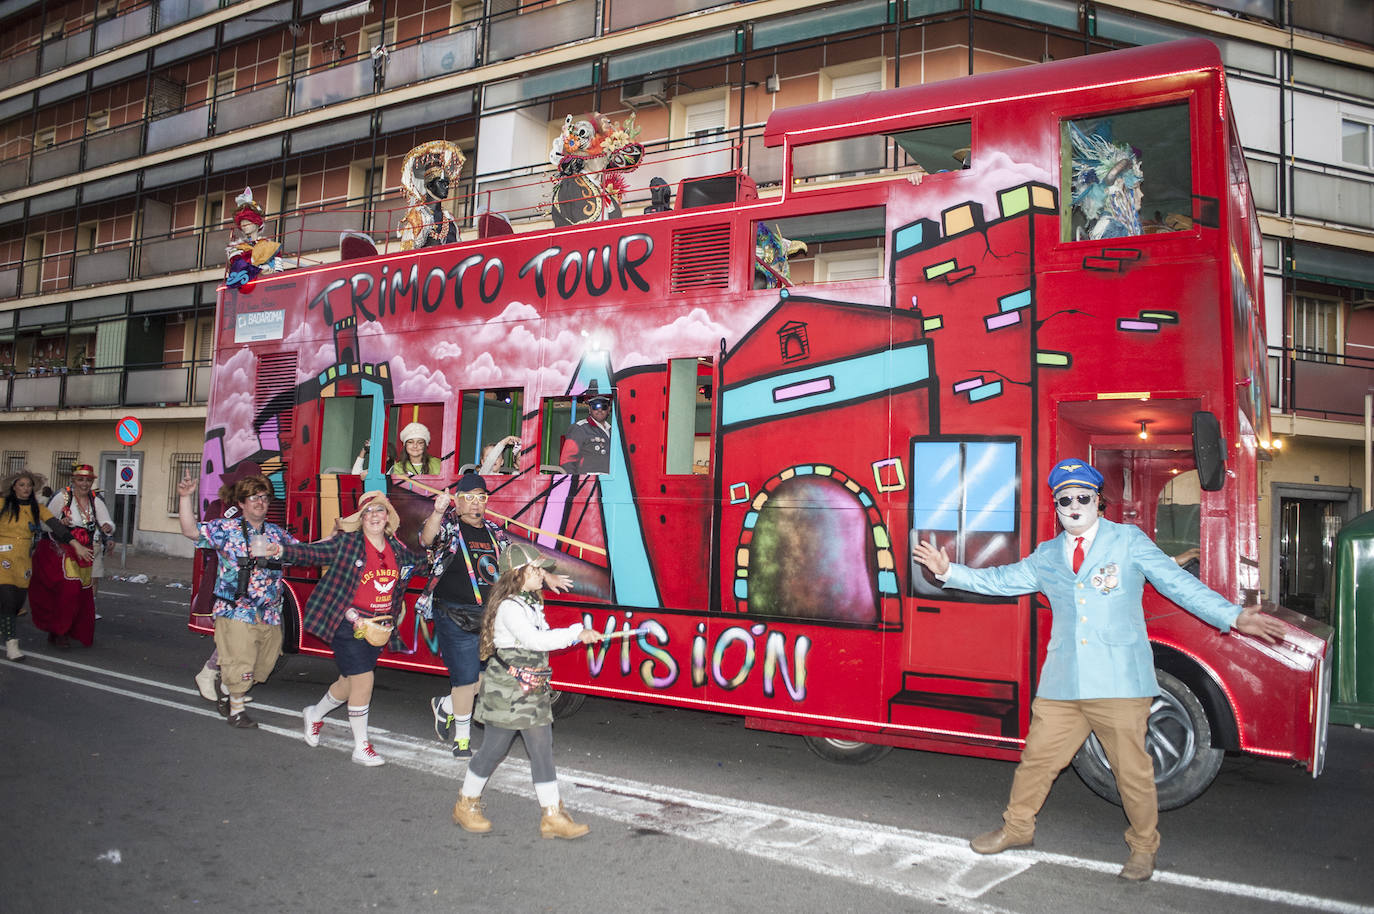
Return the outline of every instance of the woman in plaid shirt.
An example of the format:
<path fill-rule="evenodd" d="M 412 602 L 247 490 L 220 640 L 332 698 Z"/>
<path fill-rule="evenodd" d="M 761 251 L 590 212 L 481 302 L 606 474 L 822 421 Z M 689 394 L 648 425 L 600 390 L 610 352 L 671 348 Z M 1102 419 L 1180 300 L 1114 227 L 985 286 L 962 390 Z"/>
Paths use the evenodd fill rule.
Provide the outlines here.
<path fill-rule="evenodd" d="M 398 619 L 408 579 L 426 561 L 426 553 L 407 548 L 394 535 L 400 523 L 398 514 L 382 492 L 373 490 L 360 497 L 358 512 L 339 521 L 340 535 L 320 542 L 271 547 L 271 553 L 289 563 L 328 567 L 308 599 L 304 614 L 305 629 L 331 645 L 341 676 L 315 705 L 303 709 L 304 735 L 309 746 L 318 746 L 325 715 L 346 702 L 355 744 L 352 761 L 370 767 L 385 763 L 367 739 L 368 715 L 376 662 L 383 648 L 360 639 L 365 620 L 381 615 Z M 436 512 L 442 513 L 449 496 L 436 496 Z"/>

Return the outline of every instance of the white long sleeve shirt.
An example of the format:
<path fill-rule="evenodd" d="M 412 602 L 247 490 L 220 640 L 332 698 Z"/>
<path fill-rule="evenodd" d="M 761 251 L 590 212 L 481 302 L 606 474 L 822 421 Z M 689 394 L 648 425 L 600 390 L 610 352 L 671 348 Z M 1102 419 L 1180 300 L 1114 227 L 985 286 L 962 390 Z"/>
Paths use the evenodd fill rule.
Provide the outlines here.
<path fill-rule="evenodd" d="M 566 648 L 577 642 L 584 626 L 579 622 L 564 628 L 550 629 L 544 616 L 542 604 L 530 603 L 520 598 L 508 597 L 499 604 L 493 630 L 493 644 L 496 649 L 521 649 L 545 652 Z"/>

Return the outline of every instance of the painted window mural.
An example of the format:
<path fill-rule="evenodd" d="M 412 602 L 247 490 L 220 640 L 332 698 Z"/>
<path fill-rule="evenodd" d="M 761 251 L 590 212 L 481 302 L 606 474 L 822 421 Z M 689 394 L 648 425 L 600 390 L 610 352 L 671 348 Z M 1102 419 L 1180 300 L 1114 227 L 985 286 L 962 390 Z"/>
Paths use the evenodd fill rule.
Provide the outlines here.
<path fill-rule="evenodd" d="M 1013 440 L 921 440 L 913 442 L 911 457 L 912 479 L 921 483 L 912 487 L 912 540 L 932 541 L 946 550 L 953 561 L 973 567 L 989 567 L 1019 560 L 1017 535 L 1019 460 L 1017 443 Z M 911 570 L 912 593 L 949 600 L 986 601 L 988 599 L 965 591 L 944 591 L 928 572 L 918 567 Z"/>
<path fill-rule="evenodd" d="M 1155 108 L 1064 120 L 1061 132 L 1061 199 L 1065 208 L 1061 222 L 1063 241 L 1096 240 L 1192 230 L 1200 214 L 1194 213 L 1192 183 L 1192 158 L 1187 103 Z"/>

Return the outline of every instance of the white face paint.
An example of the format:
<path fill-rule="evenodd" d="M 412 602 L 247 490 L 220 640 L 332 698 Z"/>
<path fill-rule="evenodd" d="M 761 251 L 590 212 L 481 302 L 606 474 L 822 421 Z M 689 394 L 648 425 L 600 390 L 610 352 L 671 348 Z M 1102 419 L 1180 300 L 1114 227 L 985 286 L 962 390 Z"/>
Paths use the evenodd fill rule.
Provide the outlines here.
<path fill-rule="evenodd" d="M 1054 496 L 1057 516 L 1064 530 L 1074 536 L 1082 534 L 1096 522 L 1098 515 L 1098 492 L 1092 489 L 1080 486 L 1065 486 L 1057 491 Z M 1066 506 L 1060 503 L 1063 498 L 1071 498 L 1071 503 Z M 1087 504 L 1083 503 L 1083 497 L 1087 497 Z"/>

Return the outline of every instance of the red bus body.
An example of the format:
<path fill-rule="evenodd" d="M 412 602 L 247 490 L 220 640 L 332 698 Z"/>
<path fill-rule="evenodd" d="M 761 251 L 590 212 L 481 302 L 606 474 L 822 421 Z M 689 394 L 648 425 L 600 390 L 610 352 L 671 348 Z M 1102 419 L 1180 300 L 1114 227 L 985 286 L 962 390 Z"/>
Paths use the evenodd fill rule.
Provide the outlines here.
<path fill-rule="evenodd" d="M 910 563 L 911 536 L 933 537 L 970 565 L 1012 562 L 1057 532 L 1044 476 L 1064 456 L 1089 455 L 1107 476 L 1107 516 L 1157 534 L 1165 483 L 1194 469 L 1193 415 L 1209 412 L 1220 421 L 1226 469 L 1219 490 L 1199 492 L 1195 511 L 1202 580 L 1234 602 L 1258 601 L 1257 465 L 1268 439 L 1259 235 L 1215 47 L 1189 40 L 776 111 L 764 137 L 784 154 L 780 195 L 754 197 L 734 175 L 727 201 L 601 223 L 485 239 L 262 276 L 247 292 L 221 291 L 202 492 L 207 511 L 223 479 L 261 470 L 277 487 L 286 526 L 302 540 L 324 535 L 364 489 L 387 483 L 413 538 L 430 498 L 416 485 L 383 479 L 377 457 L 360 479 L 338 457 L 355 453 L 359 427 L 393 444 L 400 424 L 417 417 L 430 426 L 445 472 L 424 485 L 448 485 L 477 454 L 459 451 L 475 391 L 518 391 L 523 451 L 513 472 L 488 478 L 492 509 L 555 558 L 579 585 L 548 604 L 550 621 L 634 634 L 554 657 L 558 689 L 744 715 L 751 726 L 829 739 L 1013 759 L 1021 748 L 1051 621 L 1043 596 L 994 601 L 936 589 Z M 1207 710 L 1213 745 L 1299 762 L 1319 772 L 1324 746 L 1329 629 L 1281 609 L 1291 634 L 1279 647 L 1212 629 L 1147 588 L 1145 612 L 1160 666 L 1190 685 Z M 1146 184 L 1169 169 L 1190 188 L 1141 234 L 1095 240 L 1072 233 L 1066 124 L 1147 123 L 1173 117 L 1182 131 L 1139 155 Z M 792 164 L 810 148 L 841 153 L 874 137 L 919 137 L 952 126 L 971 135 L 969 167 L 841 182 L 797 180 Z M 881 255 L 881 276 L 759 289 L 753 255 L 758 224 L 777 225 Z M 614 391 L 611 470 L 603 476 L 555 473 L 557 406 L 592 389 Z M 410 613 L 382 665 L 441 672 L 429 625 Z M 683 383 L 692 385 L 694 472 L 669 465 Z M 288 568 L 289 610 L 304 607 L 315 573 Z M 207 587 L 199 586 L 191 628 L 207 632 Z M 290 619 L 300 652 L 329 653 Z M 333 416 L 355 417 L 347 450 Z"/>

